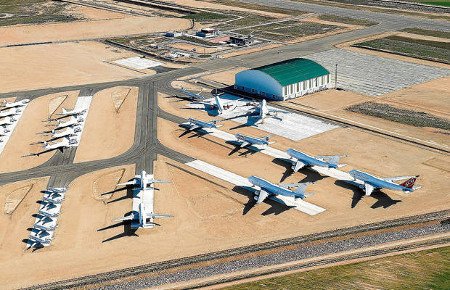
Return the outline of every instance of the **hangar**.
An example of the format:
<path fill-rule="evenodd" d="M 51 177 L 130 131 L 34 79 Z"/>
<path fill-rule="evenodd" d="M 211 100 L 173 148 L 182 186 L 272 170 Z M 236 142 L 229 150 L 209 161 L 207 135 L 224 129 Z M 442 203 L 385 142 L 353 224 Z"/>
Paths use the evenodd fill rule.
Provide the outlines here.
<path fill-rule="evenodd" d="M 264 98 L 274 100 L 285 100 L 328 88 L 330 84 L 330 72 L 322 66 L 314 61 L 303 58 L 296 58 L 240 72 L 235 77 L 234 89 L 258 95 Z"/>

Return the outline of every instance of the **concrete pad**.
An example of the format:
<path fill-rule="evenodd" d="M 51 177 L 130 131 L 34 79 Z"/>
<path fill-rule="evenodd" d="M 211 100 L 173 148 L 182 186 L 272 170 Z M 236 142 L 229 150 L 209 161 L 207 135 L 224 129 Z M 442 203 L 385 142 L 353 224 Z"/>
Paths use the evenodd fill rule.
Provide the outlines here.
<path fill-rule="evenodd" d="M 140 57 L 129 57 L 131 58 L 127 58 L 114 61 L 113 63 L 124 66 L 130 68 L 139 70 L 146 69 L 159 66 L 163 64 L 162 63 L 148 59 Z"/>

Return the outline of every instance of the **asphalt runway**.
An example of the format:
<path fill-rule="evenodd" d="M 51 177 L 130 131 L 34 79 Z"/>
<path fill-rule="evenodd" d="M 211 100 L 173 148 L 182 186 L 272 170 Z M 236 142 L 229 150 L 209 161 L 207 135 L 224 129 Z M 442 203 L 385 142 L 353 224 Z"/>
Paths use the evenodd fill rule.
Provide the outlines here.
<path fill-rule="evenodd" d="M 389 31 L 412 27 L 450 31 L 450 23 L 445 21 L 422 18 L 416 18 L 409 16 L 327 6 L 283 0 L 241 0 L 242 2 L 262 4 L 270 6 L 287 8 L 316 13 L 332 14 L 340 16 L 364 19 L 380 22 L 379 24 L 361 29 L 273 49 L 226 59 L 218 59 L 196 65 L 192 67 L 170 71 L 163 71 L 155 75 L 121 81 L 108 82 L 19 92 L 1 93 L 0 99 L 13 96 L 33 99 L 43 95 L 72 90 L 92 90 L 93 92 L 116 86 L 139 86 L 138 108 L 135 139 L 132 147 L 126 152 L 116 157 L 102 160 L 73 164 L 76 148 L 62 153 L 57 153 L 45 163 L 37 167 L 23 171 L 0 174 L 0 185 L 3 184 L 37 177 L 50 176 L 49 186 L 67 186 L 77 177 L 90 172 L 110 167 L 135 163 L 136 171 L 145 170 L 152 173 L 153 163 L 157 154 L 161 154 L 171 159 L 184 163 L 195 159 L 175 151 L 160 144 L 157 138 L 156 120 L 157 116 L 173 121 L 179 121 L 183 119 L 159 110 L 157 100 L 157 92 L 172 94 L 179 93 L 169 84 L 175 79 L 197 73 L 229 68 L 236 66 L 254 67 L 295 57 L 299 57 L 331 49 L 335 44 Z M 435 225 L 417 230 L 405 231 L 400 230 L 388 237 L 381 235 L 372 237 L 373 240 L 348 240 L 346 245 L 334 244 L 330 247 L 325 246 L 313 248 L 307 253 L 301 249 L 294 251 L 282 253 L 281 257 L 285 260 L 295 261 L 310 256 L 319 256 L 326 252 L 355 247 L 363 247 L 373 243 L 381 243 L 387 239 L 405 239 L 443 231 L 448 232 L 448 227 L 444 227 Z M 229 271 L 259 267 L 271 260 L 266 257 L 259 260 L 250 260 L 232 264 L 225 264 L 198 272 L 194 269 L 178 274 L 172 279 L 185 281 L 195 279 L 201 275 L 214 275 L 222 271 Z M 163 280 L 152 280 L 130 281 L 128 286 L 145 287 L 145 285 L 156 285 Z"/>

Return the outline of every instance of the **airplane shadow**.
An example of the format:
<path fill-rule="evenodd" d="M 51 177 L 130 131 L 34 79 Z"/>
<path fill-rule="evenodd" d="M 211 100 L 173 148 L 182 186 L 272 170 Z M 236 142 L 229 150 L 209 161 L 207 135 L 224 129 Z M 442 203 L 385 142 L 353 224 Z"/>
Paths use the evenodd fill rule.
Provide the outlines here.
<path fill-rule="evenodd" d="M 253 188 L 244 186 L 235 186 L 232 190 L 237 193 L 241 194 L 248 197 L 248 201 L 244 206 L 243 211 L 243 215 L 245 215 L 256 205 L 256 201 L 254 198 L 254 193 L 253 195 L 254 190 Z M 267 199 L 263 202 L 270 205 L 270 208 L 263 212 L 262 215 L 265 216 L 273 214 L 276 215 L 280 214 L 292 208 L 269 199 Z"/>
<path fill-rule="evenodd" d="M 235 147 L 230 151 L 231 152 L 227 155 L 230 156 L 242 150 L 243 151 L 239 153 L 238 156 L 242 156 L 247 157 L 249 154 L 252 155 L 256 153 L 261 151 L 262 149 L 250 146 L 243 148 L 244 147 L 240 147 L 240 143 L 236 141 L 232 140 L 229 140 L 224 142 L 231 145 Z"/>
<path fill-rule="evenodd" d="M 104 195 L 116 192 L 122 191 L 126 189 L 126 193 L 125 195 L 112 200 L 106 202 L 106 204 L 114 203 L 119 201 L 133 198 L 133 189 L 130 187 L 126 188 L 122 188 L 116 189 L 112 191 L 100 194 L 103 195 Z"/>
<path fill-rule="evenodd" d="M 137 229 L 131 228 L 131 221 L 122 221 L 117 223 L 101 228 L 97 230 L 99 232 L 115 228 L 122 226 L 123 228 L 123 232 L 111 237 L 104 240 L 101 242 L 103 243 L 118 239 L 125 237 L 135 236 L 138 237 L 136 233 Z M 126 217 L 132 214 L 131 210 L 123 216 Z"/>
<path fill-rule="evenodd" d="M 379 190 L 375 190 L 370 196 L 367 196 L 367 198 L 373 198 L 377 200 L 371 207 L 372 209 L 381 208 L 386 208 L 384 209 L 403 201 L 399 200 L 395 200 L 385 193 Z M 363 191 L 357 187 L 343 181 L 336 180 L 334 184 L 353 191 L 353 195 L 351 204 L 351 208 L 355 208 L 359 202 L 365 195 Z"/>
<path fill-rule="evenodd" d="M 292 164 L 287 159 L 281 158 L 275 158 L 271 162 L 275 164 L 281 166 L 285 168 L 285 173 L 284 171 L 282 178 L 281 176 L 280 182 L 283 182 L 287 178 L 293 174 L 295 173 L 292 169 Z M 298 171 L 298 172 L 305 175 L 305 178 L 304 178 L 298 182 L 314 182 L 319 181 L 327 177 L 322 175 L 314 171 L 307 168 L 303 168 Z"/>

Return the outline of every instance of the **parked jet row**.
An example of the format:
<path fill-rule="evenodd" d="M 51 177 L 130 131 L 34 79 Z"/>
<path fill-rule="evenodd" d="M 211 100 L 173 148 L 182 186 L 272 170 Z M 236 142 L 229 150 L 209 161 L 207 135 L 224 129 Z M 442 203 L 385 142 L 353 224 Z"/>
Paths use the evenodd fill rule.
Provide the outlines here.
<path fill-rule="evenodd" d="M 340 171 L 335 172 L 341 172 L 350 178 L 341 180 L 356 186 L 364 191 L 366 195 L 371 195 L 373 191 L 383 189 L 399 190 L 406 192 L 412 192 L 421 186 L 414 186 L 418 176 L 405 176 L 386 178 L 380 178 L 370 174 L 357 170 L 352 170 L 347 173 Z M 292 164 L 292 171 L 296 172 L 303 168 L 310 168 L 316 171 L 320 168 L 335 170 L 346 165 L 339 163 L 341 157 L 346 157 L 341 155 L 321 156 L 312 156 L 306 153 L 290 148 L 284 153 L 280 152 L 278 155 L 284 154 L 290 157 L 284 160 Z M 239 134 L 234 135 L 235 140 L 229 138 L 226 142 L 236 144 L 241 148 L 247 147 L 251 148 L 256 145 L 264 147 L 256 149 L 261 150 L 270 145 L 269 136 L 261 138 Z M 217 129 L 216 122 L 205 122 L 189 118 L 188 122 L 179 125 L 189 130 L 205 129 Z M 270 190 L 278 187 L 272 183 L 269 187 L 267 182 L 253 176 L 249 181 L 256 186 L 263 188 L 261 185 L 268 186 L 269 191 L 263 192 L 262 199 L 265 199 L 264 195 L 271 195 Z M 407 180 L 399 185 L 393 181 Z M 278 191 L 278 194 L 286 193 L 285 189 Z M 236 152 L 234 150 L 230 154 Z M 298 188 L 302 189 L 302 185 Z"/>
<path fill-rule="evenodd" d="M 131 188 L 133 196 L 133 207 L 130 215 L 114 220 L 115 221 L 123 222 L 130 221 L 132 229 L 143 228 L 153 228 L 156 224 L 154 221 L 155 218 L 168 218 L 173 216 L 166 214 L 160 214 L 154 213 L 154 183 L 170 183 L 167 181 L 154 179 L 152 175 L 148 174 L 143 170 L 140 175 L 136 175 L 131 181 L 125 183 L 117 184 L 117 186 L 125 186 Z"/>
<path fill-rule="evenodd" d="M 0 154 L 3 149 L 6 143 L 13 131 L 25 108 L 30 101 L 29 99 L 25 99 L 20 101 L 14 102 L 4 102 L 0 107 Z"/>
<path fill-rule="evenodd" d="M 31 247 L 40 247 L 49 246 L 54 236 L 54 233 L 57 226 L 57 220 L 61 210 L 62 201 L 64 200 L 65 196 L 66 188 L 49 188 L 43 191 L 42 190 L 43 196 L 42 200 L 40 203 L 41 205 L 34 224 L 30 232 L 28 246 Z"/>
<path fill-rule="evenodd" d="M 0 106 L 0 110 L 6 109 L 8 108 L 12 108 L 23 107 L 31 101 L 28 99 L 24 99 L 16 102 L 5 102 Z"/>

